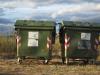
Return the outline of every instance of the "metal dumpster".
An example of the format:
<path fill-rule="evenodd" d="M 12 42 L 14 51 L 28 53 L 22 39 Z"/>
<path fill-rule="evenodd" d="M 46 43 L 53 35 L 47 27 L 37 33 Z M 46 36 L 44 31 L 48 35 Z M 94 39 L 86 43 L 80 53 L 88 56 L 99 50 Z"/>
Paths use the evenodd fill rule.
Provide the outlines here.
<path fill-rule="evenodd" d="M 24 20 L 17 20 L 15 24 L 16 35 L 17 51 L 18 62 L 20 62 L 23 60 L 21 59 L 30 58 L 28 57 L 33 58 L 38 58 L 43 59 L 46 64 L 51 58 L 52 54 L 52 45 L 54 44 L 55 40 L 55 31 L 54 22 L 52 21 L 40 21 Z"/>
<path fill-rule="evenodd" d="M 89 63 L 90 62 L 94 63 L 96 60 L 99 54 L 99 50 L 100 50 L 98 47 L 100 44 L 100 36 L 99 38 L 100 34 L 100 24 L 98 23 L 81 22 L 80 22 L 64 21 L 62 24 L 61 28 L 60 29 L 60 35 L 59 33 L 60 39 L 61 48 L 62 62 L 65 63 L 69 63 L 70 61 L 81 60 L 85 63 Z"/>

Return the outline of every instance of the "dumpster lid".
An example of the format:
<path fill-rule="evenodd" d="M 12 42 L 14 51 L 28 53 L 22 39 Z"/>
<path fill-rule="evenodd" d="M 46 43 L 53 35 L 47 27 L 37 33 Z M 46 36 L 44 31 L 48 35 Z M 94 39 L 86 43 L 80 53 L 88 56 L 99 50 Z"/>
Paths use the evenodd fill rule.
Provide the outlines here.
<path fill-rule="evenodd" d="M 64 24 L 65 29 L 74 30 L 79 30 L 92 31 L 100 31 L 100 23 L 96 23 L 88 22 L 82 22 L 68 21 L 63 21 L 63 26 Z"/>
<path fill-rule="evenodd" d="M 40 26 L 40 27 L 43 26 L 41 27 L 47 26 L 45 27 L 50 26 L 54 26 L 54 22 L 52 21 L 41 21 L 29 20 L 17 20 L 15 24 L 15 28 L 17 26 L 25 27 L 29 26 L 27 27 Z"/>
<path fill-rule="evenodd" d="M 91 22 L 87 22 L 75 21 L 63 21 L 64 26 L 66 27 L 66 26 L 79 27 L 100 27 L 100 23 L 97 23 L 93 22 L 95 23 Z"/>

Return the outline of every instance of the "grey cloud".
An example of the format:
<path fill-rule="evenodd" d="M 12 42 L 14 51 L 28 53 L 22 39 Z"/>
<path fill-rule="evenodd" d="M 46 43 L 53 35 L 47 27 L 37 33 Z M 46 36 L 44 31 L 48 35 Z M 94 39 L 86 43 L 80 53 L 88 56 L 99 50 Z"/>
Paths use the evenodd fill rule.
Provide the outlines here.
<path fill-rule="evenodd" d="M 69 3 L 67 4 L 72 3 L 74 4 L 77 3 L 90 2 L 96 3 L 100 2 L 100 0 L 0 0 L 0 2 L 6 2 L 4 3 L 9 2 L 17 2 L 15 3 L 20 2 L 18 3 L 29 2 L 34 3 L 38 6 L 44 5 L 42 6 L 46 5 L 57 4 L 64 4 L 62 3 L 66 4 Z"/>
<path fill-rule="evenodd" d="M 31 19 L 38 20 L 52 20 L 52 17 L 48 15 L 50 14 L 40 13 L 35 13 L 35 15 L 31 17 L 33 18 Z"/>
<path fill-rule="evenodd" d="M 80 12 L 78 13 L 70 13 L 66 15 L 67 17 L 67 15 L 72 16 L 76 16 L 84 18 L 89 18 L 87 19 L 97 16 L 99 16 L 100 14 L 99 12 L 92 12 L 94 13 L 90 12 Z"/>
<path fill-rule="evenodd" d="M 43 19 L 48 19 L 48 20 L 54 19 L 51 16 L 50 14 L 52 14 L 53 13 L 54 15 L 52 16 L 57 17 L 55 19 L 65 19 L 65 20 L 97 20 L 97 19 L 100 19 L 98 17 L 94 17 L 98 15 L 100 15 L 99 12 L 100 11 L 100 8 L 98 7 L 98 10 L 94 8 L 96 8 L 96 4 L 100 3 L 100 0 L 0 0 L 0 2 L 5 2 L 6 3 L 6 2 L 10 2 L 11 3 L 13 1 L 14 3 L 11 4 L 10 6 L 8 6 L 9 4 L 6 5 L 6 4 L 5 5 L 6 7 L 11 8 L 12 7 L 16 8 L 16 7 L 21 7 L 20 5 L 22 5 L 23 8 L 24 6 L 27 7 L 28 5 L 29 7 L 33 8 L 34 11 L 34 8 L 33 8 L 34 7 L 33 5 L 35 4 L 35 6 L 36 6 L 35 9 L 38 9 L 36 7 L 41 7 L 41 6 L 48 7 L 48 6 L 56 5 L 57 4 L 58 7 L 57 8 L 61 7 L 59 5 L 62 5 L 64 9 L 62 10 L 62 9 L 57 10 L 55 9 L 56 11 L 51 11 L 50 13 L 48 9 L 48 12 L 45 11 L 44 12 L 46 12 L 45 14 L 38 13 L 38 12 L 40 12 L 40 11 L 35 11 L 36 13 L 32 15 L 33 16 L 32 19 L 36 19 L 39 20 L 42 19 L 43 20 Z M 0 21 L 1 23 L 7 23 L 12 22 L 6 19 L 5 19 L 6 22 L 4 22 L 4 19 L 0 19 L 1 21 Z M 65 7 L 63 6 L 64 3 L 65 5 L 70 5 L 70 3 L 75 5 L 74 6 L 73 7 L 69 7 L 69 8 L 68 7 Z M 2 12 L 2 9 L 0 9 L 0 12 Z M 90 4 L 93 3 L 93 5 Z M 79 6 L 77 7 L 77 5 Z M 38 14 L 36 14 L 37 12 Z M 86 5 L 85 5 L 86 2 Z M 49 13 L 49 16 L 48 13 Z M 14 3 L 16 3 L 14 4 Z M 81 4 L 81 3 L 83 3 Z M 82 4 L 84 4 L 82 5 Z M 74 6 L 76 6 L 74 7 Z M 93 6 L 91 7 L 91 6 Z M 15 2 L 14 1 L 15 1 Z M 42 11 L 42 10 L 41 10 Z"/>
<path fill-rule="evenodd" d="M 47 16 L 33 16 L 33 18 L 31 19 L 36 20 L 52 20 L 52 18 Z"/>
<path fill-rule="evenodd" d="M 0 3 L 3 5 L 0 5 L 0 6 L 8 8 L 12 8 L 21 7 L 33 7 L 31 8 L 35 7 L 33 8 L 44 6 L 50 6 L 56 4 L 61 4 L 59 5 L 64 4 L 75 4 L 88 3 L 100 3 L 100 0 L 0 0 Z"/>
<path fill-rule="evenodd" d="M 57 16 L 55 19 L 63 20 L 70 21 L 82 21 L 95 22 L 99 22 L 100 24 L 100 13 L 98 12 L 92 12 L 94 13 L 90 12 L 81 12 L 77 13 L 68 13 L 61 15 Z"/>
<path fill-rule="evenodd" d="M 4 15 L 4 11 L 3 8 L 0 8 L 0 16 Z"/>
<path fill-rule="evenodd" d="M 100 2 L 100 0 L 83 0 L 81 1 L 91 2 L 96 3 Z"/>
<path fill-rule="evenodd" d="M 85 18 L 84 21 L 95 22 L 100 23 L 100 15 L 97 15 L 93 16 L 88 17 L 90 18 Z"/>
<path fill-rule="evenodd" d="M 100 0 L 60 0 L 55 2 L 60 3 L 74 3 L 72 4 L 79 3 L 89 2 L 92 3 L 96 3 L 100 2 Z"/>
<path fill-rule="evenodd" d="M 3 8 L 0 8 L 0 12 L 3 12 Z"/>
<path fill-rule="evenodd" d="M 15 0 L 0 0 L 0 2 L 4 2 L 13 1 Z"/>
<path fill-rule="evenodd" d="M 94 15 L 84 14 L 75 14 L 67 16 L 68 19 L 67 20 L 69 19 L 71 21 L 84 21 L 95 22 L 99 22 L 100 24 L 100 14 L 95 15 L 94 13 Z M 66 19 L 66 18 L 67 17 L 63 18 Z"/>
<path fill-rule="evenodd" d="M 6 24 L 4 25 L 9 24 L 10 24 L 14 22 L 8 19 L 2 18 L 0 18 L 0 24 Z"/>
<path fill-rule="evenodd" d="M 55 3 L 53 4 L 61 3 L 59 4 L 64 3 L 80 3 L 87 2 L 96 3 L 100 2 L 100 0 L 41 0 L 43 1 L 37 0 L 33 0 L 35 1 L 31 0 L 29 1 L 40 3 L 49 3 L 47 4 L 51 3 Z"/>
<path fill-rule="evenodd" d="M 79 3 L 77 4 L 84 3 L 100 3 L 100 0 L 40 0 L 42 1 L 38 0 L 29 0 L 29 1 L 34 3 L 35 1 L 36 4 L 41 6 L 42 4 L 44 6 L 45 5 L 58 4 L 75 4 Z"/>
<path fill-rule="evenodd" d="M 88 21 L 100 23 L 100 16 L 98 17 L 96 17 L 88 20 Z"/>

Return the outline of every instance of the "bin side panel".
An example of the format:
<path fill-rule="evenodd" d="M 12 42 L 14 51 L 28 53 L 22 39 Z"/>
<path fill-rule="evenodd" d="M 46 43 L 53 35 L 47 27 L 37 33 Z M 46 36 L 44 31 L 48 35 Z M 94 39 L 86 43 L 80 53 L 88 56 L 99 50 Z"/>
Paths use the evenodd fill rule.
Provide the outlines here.
<path fill-rule="evenodd" d="M 66 31 L 66 34 L 69 34 L 70 38 L 70 45 L 67 51 L 67 57 L 72 58 L 76 58 L 74 59 L 79 58 L 95 58 L 96 56 L 96 51 L 93 49 L 92 48 L 88 49 L 80 49 L 79 47 L 81 39 L 81 34 L 82 32 L 75 31 L 77 32 L 73 31 Z M 91 32 L 86 32 L 89 33 Z M 93 39 L 92 38 L 92 40 L 93 40 Z"/>
<path fill-rule="evenodd" d="M 35 58 L 42 57 L 47 57 L 49 56 L 48 52 L 49 54 L 49 51 L 46 46 L 47 44 L 47 37 L 50 36 L 50 31 L 38 31 L 30 30 L 32 31 L 28 30 L 21 30 L 19 33 L 19 34 L 21 37 L 21 45 L 19 49 L 18 56 L 31 56 Z M 38 39 L 35 40 L 38 41 L 38 47 L 37 45 L 35 46 L 28 46 L 29 40 L 30 40 L 29 36 L 29 32 L 38 32 Z M 36 42 L 36 44 L 37 44 L 37 43 Z"/>

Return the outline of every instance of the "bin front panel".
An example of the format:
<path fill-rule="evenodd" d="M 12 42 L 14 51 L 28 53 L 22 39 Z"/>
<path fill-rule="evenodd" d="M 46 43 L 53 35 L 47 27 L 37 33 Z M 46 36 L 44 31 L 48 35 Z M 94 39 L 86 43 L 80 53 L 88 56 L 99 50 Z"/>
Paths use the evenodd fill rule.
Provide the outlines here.
<path fill-rule="evenodd" d="M 95 58 L 97 56 L 97 52 L 96 51 L 92 46 L 94 46 L 94 36 L 95 38 L 94 34 L 96 33 L 88 32 L 79 31 L 81 32 L 77 31 L 65 31 L 65 35 L 66 33 L 70 38 L 70 44 L 66 52 L 67 52 L 67 57 L 72 58 Z"/>
<path fill-rule="evenodd" d="M 47 57 L 49 56 L 48 52 L 49 54 L 49 49 L 47 49 L 47 37 L 49 37 L 51 33 L 51 31 L 43 31 L 45 30 L 40 31 L 28 30 L 20 30 L 19 35 L 20 37 L 21 35 L 21 45 L 19 49 L 18 56 L 26 56 L 41 57 Z"/>

